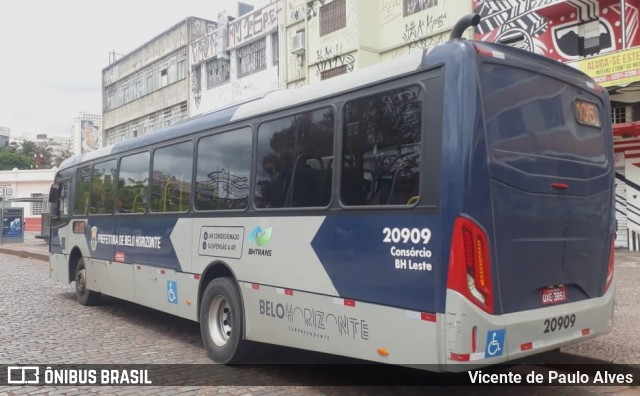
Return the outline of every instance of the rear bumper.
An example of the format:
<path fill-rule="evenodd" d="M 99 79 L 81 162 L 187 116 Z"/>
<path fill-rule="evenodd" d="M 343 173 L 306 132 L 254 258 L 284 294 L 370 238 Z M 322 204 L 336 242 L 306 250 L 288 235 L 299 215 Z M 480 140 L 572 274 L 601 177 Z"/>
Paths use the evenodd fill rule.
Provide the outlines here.
<path fill-rule="evenodd" d="M 452 290 L 447 290 L 447 304 L 445 316 L 445 340 L 446 344 L 444 360 L 447 371 L 464 371 L 478 366 L 495 364 L 517 359 L 554 349 L 610 332 L 612 328 L 615 288 L 615 281 L 605 295 L 601 297 L 582 301 L 496 316 L 488 314 L 480 310 L 459 293 Z"/>

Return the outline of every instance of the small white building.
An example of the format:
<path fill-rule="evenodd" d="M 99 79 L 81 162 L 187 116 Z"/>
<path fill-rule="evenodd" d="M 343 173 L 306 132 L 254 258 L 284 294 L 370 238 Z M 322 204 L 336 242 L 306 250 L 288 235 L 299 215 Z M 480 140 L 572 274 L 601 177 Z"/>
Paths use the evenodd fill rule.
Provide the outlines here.
<path fill-rule="evenodd" d="M 50 187 L 53 182 L 57 168 L 47 169 L 21 170 L 15 169 L 8 171 L 0 171 L 0 196 L 6 201 L 17 198 L 43 198 L 43 202 L 12 202 L 10 207 L 20 207 L 24 208 L 25 231 L 41 231 L 41 215 L 45 206 L 44 200 L 49 191 Z"/>

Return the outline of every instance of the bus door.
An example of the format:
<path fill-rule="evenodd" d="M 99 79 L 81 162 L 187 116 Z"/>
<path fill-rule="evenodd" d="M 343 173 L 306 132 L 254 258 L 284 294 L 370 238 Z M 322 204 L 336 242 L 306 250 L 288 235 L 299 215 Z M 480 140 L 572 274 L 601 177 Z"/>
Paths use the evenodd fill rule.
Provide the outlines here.
<path fill-rule="evenodd" d="M 49 236 L 50 253 L 60 253 L 52 256 L 52 260 L 58 260 L 60 265 L 59 268 L 66 268 L 67 255 L 62 253 L 68 253 L 68 246 L 70 227 L 68 226 L 70 221 L 70 196 L 71 178 L 57 180 L 52 186 L 49 195 L 49 202 L 51 205 L 51 209 L 48 214 L 50 217 L 48 225 L 43 222 L 42 226 L 48 226 L 48 230 L 42 230 L 42 233 Z M 61 281 L 68 282 L 68 271 L 52 271 L 52 276 Z"/>

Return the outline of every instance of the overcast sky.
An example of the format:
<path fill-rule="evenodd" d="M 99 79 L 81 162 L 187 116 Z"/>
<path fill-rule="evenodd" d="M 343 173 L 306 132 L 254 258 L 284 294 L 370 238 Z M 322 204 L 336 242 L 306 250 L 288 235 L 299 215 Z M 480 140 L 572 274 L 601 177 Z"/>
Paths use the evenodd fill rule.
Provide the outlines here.
<path fill-rule="evenodd" d="M 0 126 L 11 128 L 11 136 L 18 136 L 24 133 L 68 134 L 71 130 L 74 118 L 80 110 L 101 115 L 101 70 L 108 65 L 110 51 L 125 54 L 135 49 L 188 16 L 194 16 L 216 21 L 218 12 L 235 8 L 236 1 L 231 0 L 0 0 Z M 259 7 L 269 0 L 244 0 Z"/>

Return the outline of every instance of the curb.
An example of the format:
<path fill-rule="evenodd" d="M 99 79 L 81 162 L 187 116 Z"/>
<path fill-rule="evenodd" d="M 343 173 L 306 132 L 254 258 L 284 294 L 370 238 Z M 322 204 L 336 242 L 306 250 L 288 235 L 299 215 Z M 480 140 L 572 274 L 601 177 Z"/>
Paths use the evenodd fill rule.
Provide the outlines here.
<path fill-rule="evenodd" d="M 5 254 L 22 257 L 23 258 L 29 258 L 45 262 L 49 262 L 49 254 L 38 253 L 20 250 L 16 250 L 4 248 L 0 248 L 0 254 Z"/>

